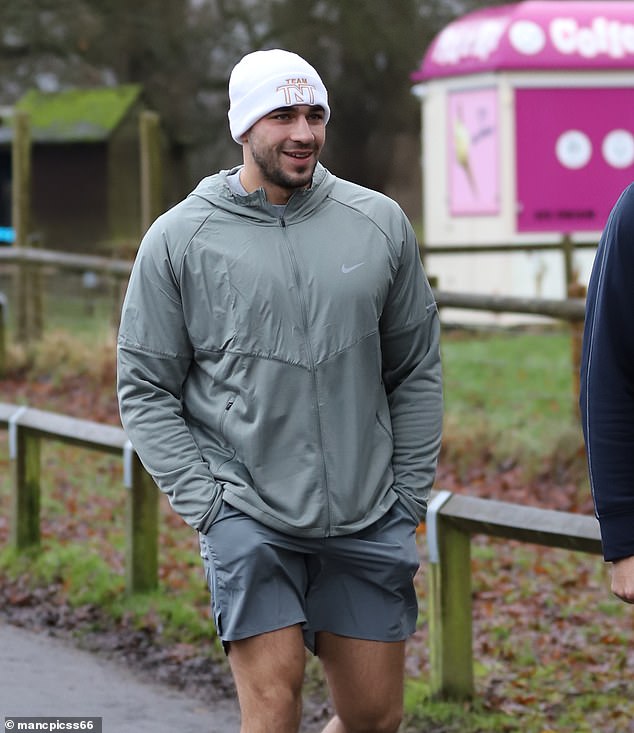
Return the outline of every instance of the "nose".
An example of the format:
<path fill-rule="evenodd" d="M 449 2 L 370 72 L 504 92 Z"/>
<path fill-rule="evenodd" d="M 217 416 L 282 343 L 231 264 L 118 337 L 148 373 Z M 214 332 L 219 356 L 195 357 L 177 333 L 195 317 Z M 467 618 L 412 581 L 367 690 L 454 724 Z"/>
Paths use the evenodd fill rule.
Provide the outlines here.
<path fill-rule="evenodd" d="M 312 142 L 314 138 L 314 134 L 307 118 L 303 115 L 298 115 L 294 121 L 293 127 L 291 133 L 292 139 L 298 142 Z"/>

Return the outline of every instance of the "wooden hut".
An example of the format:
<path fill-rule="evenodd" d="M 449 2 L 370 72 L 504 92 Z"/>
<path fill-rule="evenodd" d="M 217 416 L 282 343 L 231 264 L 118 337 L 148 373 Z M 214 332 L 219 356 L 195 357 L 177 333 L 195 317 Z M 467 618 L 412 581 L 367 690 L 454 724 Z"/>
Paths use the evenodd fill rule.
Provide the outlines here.
<path fill-rule="evenodd" d="M 15 106 L 29 113 L 31 126 L 32 152 L 32 229 L 38 234 L 42 247 L 67 251 L 103 252 L 131 240 L 138 240 L 140 228 L 139 113 L 143 108 L 141 87 L 136 84 L 48 93 L 32 90 L 24 95 Z M 10 199 L 11 141 L 11 128 L 5 117 L 5 124 L 0 127 L 0 185 L 0 211 L 5 217 L 10 210 Z M 9 225 L 8 221 L 0 221 L 0 225 Z"/>

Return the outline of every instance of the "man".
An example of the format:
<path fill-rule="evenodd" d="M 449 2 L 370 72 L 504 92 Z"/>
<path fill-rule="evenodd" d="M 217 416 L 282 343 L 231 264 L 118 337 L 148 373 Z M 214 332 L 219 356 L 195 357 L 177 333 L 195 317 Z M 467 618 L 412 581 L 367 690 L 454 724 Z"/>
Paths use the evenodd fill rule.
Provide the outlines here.
<path fill-rule="evenodd" d="M 199 532 L 218 634 L 227 651 L 240 702 L 243 733 L 294 733 L 299 727 L 306 646 L 321 658 L 337 715 L 324 729 L 329 733 L 395 733 L 402 715 L 405 640 L 414 630 L 418 612 L 412 579 L 418 564 L 414 529 L 423 518 L 439 452 L 442 407 L 438 312 L 423 272 L 414 234 L 401 209 L 387 197 L 334 177 L 318 161 L 330 112 L 326 89 L 315 69 L 299 56 L 280 49 L 250 53 L 235 66 L 229 84 L 231 135 L 243 150 L 243 166 L 204 179 L 190 196 L 154 222 L 140 247 L 124 304 L 119 340 L 119 397 L 123 424 L 142 461 L 183 519 Z"/>
<path fill-rule="evenodd" d="M 634 199 L 634 185 L 630 185 L 622 194 L 611 213 L 601 238 L 588 287 L 582 357 L 580 403 L 591 485 L 597 516 L 600 523 L 605 561 L 612 562 L 612 591 L 625 602 L 634 603 Z"/>

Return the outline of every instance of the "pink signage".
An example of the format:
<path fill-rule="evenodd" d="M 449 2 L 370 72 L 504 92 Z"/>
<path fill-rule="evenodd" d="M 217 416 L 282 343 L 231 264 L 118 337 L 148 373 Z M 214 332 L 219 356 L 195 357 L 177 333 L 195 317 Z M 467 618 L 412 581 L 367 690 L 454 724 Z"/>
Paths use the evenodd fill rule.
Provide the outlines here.
<path fill-rule="evenodd" d="M 555 231 L 565 233 L 575 231 L 597 231 L 603 228 L 610 210 L 620 193 L 634 178 L 634 88 L 527 88 L 515 90 L 517 189 L 517 230 L 521 232 Z"/>
<path fill-rule="evenodd" d="M 634 64 L 634 2 L 606 1 L 528 1 L 483 9 L 468 14 L 450 24 L 434 39 L 425 56 L 419 69 L 411 75 L 413 81 L 422 81 L 437 77 L 461 75 L 501 69 L 605 69 L 632 68 Z"/>
<path fill-rule="evenodd" d="M 452 216 L 498 214 L 500 205 L 499 188 L 499 148 L 497 102 L 497 89 L 490 88 L 450 93 L 448 97 L 448 171 L 450 212 Z"/>

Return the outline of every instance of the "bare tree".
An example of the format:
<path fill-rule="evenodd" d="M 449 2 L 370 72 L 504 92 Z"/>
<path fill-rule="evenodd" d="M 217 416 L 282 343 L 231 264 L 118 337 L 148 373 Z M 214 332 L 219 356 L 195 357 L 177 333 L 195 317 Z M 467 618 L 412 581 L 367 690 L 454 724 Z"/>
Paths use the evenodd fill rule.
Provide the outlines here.
<path fill-rule="evenodd" d="M 0 3 L 0 104 L 11 104 L 32 86 L 50 91 L 67 87 L 141 83 L 148 105 L 159 112 L 170 140 L 190 159 L 191 179 L 240 158 L 227 130 L 227 81 L 231 67 L 244 53 L 261 48 L 282 47 L 301 53 L 318 68 L 328 86 L 332 102 L 333 116 L 325 162 L 340 175 L 381 190 L 385 184 L 396 136 L 404 132 L 416 133 L 419 125 L 419 108 L 411 93 L 409 75 L 417 66 L 432 37 L 457 14 L 484 3 L 473 0 L 371 0 L 135 0 L 24 0 Z"/>

